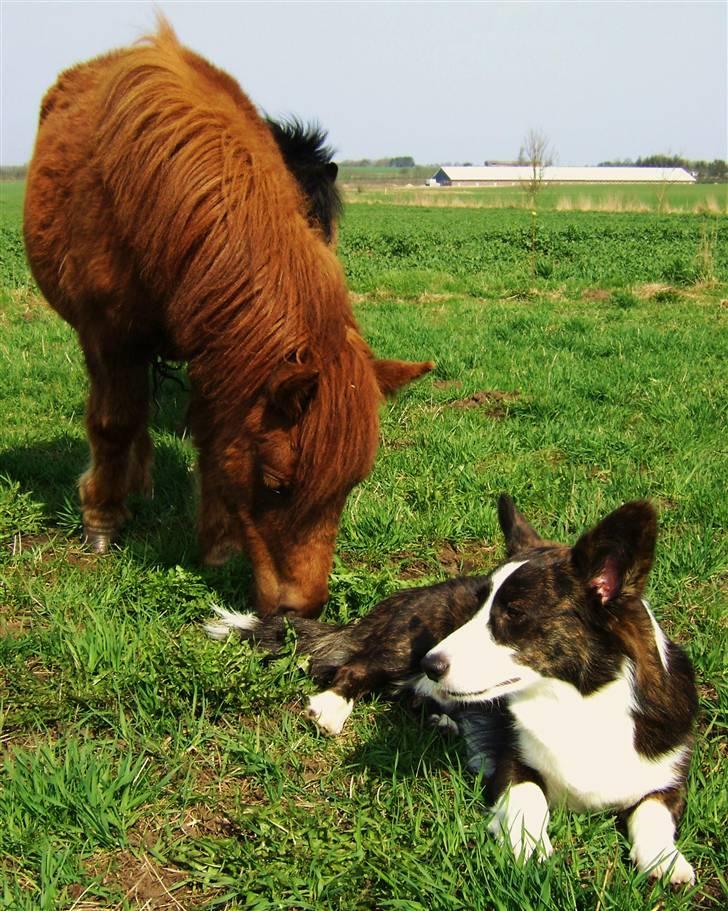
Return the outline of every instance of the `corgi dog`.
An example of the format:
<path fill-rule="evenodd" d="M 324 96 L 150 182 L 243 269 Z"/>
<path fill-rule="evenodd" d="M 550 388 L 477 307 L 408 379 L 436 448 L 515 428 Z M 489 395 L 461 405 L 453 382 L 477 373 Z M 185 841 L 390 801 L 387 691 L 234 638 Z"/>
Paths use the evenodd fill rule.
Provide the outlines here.
<path fill-rule="evenodd" d="M 390 596 L 359 622 L 337 627 L 299 618 L 265 617 L 219 611 L 219 619 L 206 625 L 208 634 L 221 639 L 234 630 L 272 652 L 280 648 L 288 622 L 295 630 L 300 651 L 311 655 L 310 674 L 327 689 L 310 698 L 306 713 L 327 733 L 338 735 L 352 710 L 354 699 L 370 691 L 408 691 L 435 704 L 434 722 L 462 731 L 471 767 L 483 770 L 492 811 L 490 831 L 520 858 L 549 856 L 553 850 L 548 835 L 549 807 L 559 803 L 577 811 L 614 810 L 625 819 L 634 862 L 640 870 L 675 884 L 694 882 L 694 870 L 675 845 L 675 830 L 683 809 L 697 699 L 692 666 L 684 651 L 665 636 L 642 594 L 654 557 L 657 524 L 654 509 L 647 501 L 632 501 L 611 513 L 570 547 L 543 540 L 519 513 L 509 496 L 499 497 L 498 517 L 506 542 L 507 560 L 488 576 L 466 577 Z"/>

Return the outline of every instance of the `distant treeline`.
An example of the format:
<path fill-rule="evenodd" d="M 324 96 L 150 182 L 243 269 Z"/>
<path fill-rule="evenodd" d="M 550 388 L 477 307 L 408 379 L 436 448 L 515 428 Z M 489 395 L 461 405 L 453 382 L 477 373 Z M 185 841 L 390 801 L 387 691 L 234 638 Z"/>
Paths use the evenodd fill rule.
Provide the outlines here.
<path fill-rule="evenodd" d="M 643 167 L 684 168 L 695 176 L 698 182 L 707 183 L 728 183 L 728 161 L 720 159 L 710 161 L 686 159 L 675 155 L 656 154 L 635 159 L 629 158 L 600 162 L 600 166 L 628 166 Z M 412 156 L 397 156 L 397 157 L 374 159 L 344 160 L 337 162 L 341 168 L 389 168 L 396 169 L 417 167 Z M 0 166 L 0 180 L 23 180 L 27 173 L 27 165 Z"/>
<path fill-rule="evenodd" d="M 27 173 L 27 165 L 19 165 L 17 166 L 0 166 L 0 180 L 20 180 L 25 178 Z"/>
<path fill-rule="evenodd" d="M 690 160 L 674 155 L 655 154 L 645 157 L 640 157 L 635 160 L 629 159 L 601 162 L 599 166 L 627 166 L 644 167 L 683 168 L 693 174 L 698 182 L 709 183 L 721 183 L 728 182 L 728 161 L 719 159 L 711 161 L 695 160 Z"/>
<path fill-rule="evenodd" d="M 415 162 L 413 156 L 398 156 L 398 157 L 375 159 L 344 160 L 338 162 L 339 166 L 350 167 L 360 167 L 365 168 L 380 167 L 403 168 L 410 168 L 415 167 Z"/>

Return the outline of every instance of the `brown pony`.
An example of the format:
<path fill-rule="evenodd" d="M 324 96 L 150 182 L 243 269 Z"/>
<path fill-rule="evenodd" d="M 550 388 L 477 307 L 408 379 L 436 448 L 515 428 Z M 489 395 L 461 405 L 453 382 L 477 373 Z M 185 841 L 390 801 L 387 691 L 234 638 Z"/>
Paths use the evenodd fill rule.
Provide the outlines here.
<path fill-rule="evenodd" d="M 378 440 L 378 407 L 383 397 L 432 368 L 432 364 L 376 360 L 360 335 L 350 307 L 341 266 L 309 216 L 304 191 L 287 167 L 272 131 L 231 77 L 180 45 L 170 27 L 161 20 L 157 34 L 134 47 L 113 52 L 64 72 L 42 102 L 39 131 L 27 183 L 24 230 L 28 256 L 36 281 L 53 308 L 77 330 L 91 380 L 86 419 L 92 463 L 79 482 L 86 537 L 97 550 L 104 552 L 128 515 L 124 502 L 129 491 L 149 491 L 152 451 L 148 430 L 149 366 L 156 357 L 186 360 L 192 385 L 191 424 L 199 455 L 200 482 L 199 535 L 202 558 L 215 565 L 237 550 L 246 549 L 253 566 L 258 610 L 263 614 L 284 610 L 315 617 L 328 597 L 327 582 L 339 520 L 348 492 L 371 471 Z"/>

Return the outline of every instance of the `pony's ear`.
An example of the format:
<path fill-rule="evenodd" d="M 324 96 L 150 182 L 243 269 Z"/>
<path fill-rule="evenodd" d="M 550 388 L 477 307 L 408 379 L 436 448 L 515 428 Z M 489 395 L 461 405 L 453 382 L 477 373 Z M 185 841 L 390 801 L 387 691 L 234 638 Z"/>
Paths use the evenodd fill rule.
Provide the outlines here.
<path fill-rule="evenodd" d="M 653 562 L 657 530 L 657 522 L 655 510 L 648 501 L 631 501 L 610 514 L 591 530 L 581 536 L 571 551 L 571 562 L 576 573 L 593 593 L 600 604 L 605 605 L 613 601 L 622 593 L 628 596 L 640 597 Z"/>
<path fill-rule="evenodd" d="M 498 498 L 498 515 L 499 523 L 505 539 L 507 555 L 511 557 L 525 550 L 543 543 L 543 539 L 530 525 L 516 508 L 512 498 L 503 492 Z"/>
<path fill-rule="evenodd" d="M 432 370 L 435 365 L 431 362 L 409 362 L 396 360 L 374 359 L 373 364 L 377 381 L 381 392 L 386 396 L 392 396 L 403 386 Z"/>
<path fill-rule="evenodd" d="M 326 176 L 331 183 L 335 183 L 338 173 L 338 165 L 334 162 L 328 162 L 324 167 L 324 172 Z"/>
<path fill-rule="evenodd" d="M 317 389 L 319 372 L 316 368 L 309 364 L 286 360 L 273 374 L 268 381 L 268 392 L 271 405 L 289 419 L 295 421 L 300 418 Z"/>

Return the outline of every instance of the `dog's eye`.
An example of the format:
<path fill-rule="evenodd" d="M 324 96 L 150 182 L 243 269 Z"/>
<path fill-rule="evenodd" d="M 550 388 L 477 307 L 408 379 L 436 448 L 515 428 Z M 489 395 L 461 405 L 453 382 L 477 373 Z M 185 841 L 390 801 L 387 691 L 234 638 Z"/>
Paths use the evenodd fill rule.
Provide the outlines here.
<path fill-rule="evenodd" d="M 516 621 L 523 618 L 525 614 L 523 606 L 517 602 L 508 602 L 501 605 L 502 615 L 509 620 Z"/>

